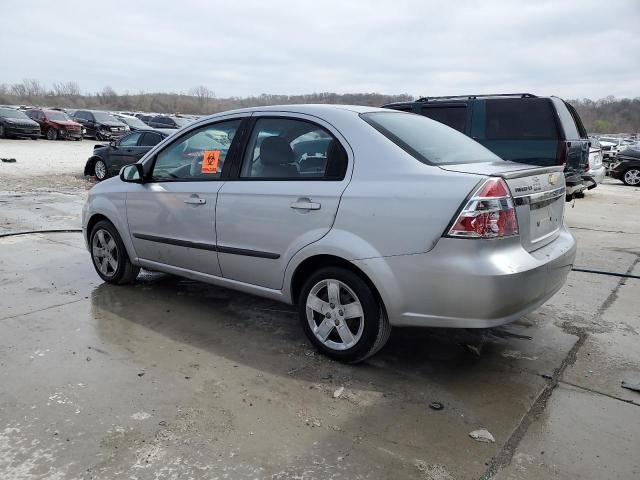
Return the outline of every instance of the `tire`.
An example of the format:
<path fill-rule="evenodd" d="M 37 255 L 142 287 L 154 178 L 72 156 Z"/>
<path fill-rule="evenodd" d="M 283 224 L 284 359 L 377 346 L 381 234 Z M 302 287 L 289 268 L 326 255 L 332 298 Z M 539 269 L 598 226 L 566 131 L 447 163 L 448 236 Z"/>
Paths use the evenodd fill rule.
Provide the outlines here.
<path fill-rule="evenodd" d="M 46 137 L 48 140 L 52 140 L 54 141 L 58 139 L 59 138 L 59 134 L 57 130 L 53 128 L 49 128 L 46 132 Z"/>
<path fill-rule="evenodd" d="M 0 125 L 0 138 L 6 138 L 5 135 L 5 130 L 3 125 Z"/>
<path fill-rule="evenodd" d="M 636 167 L 633 167 L 626 170 L 622 176 L 622 180 L 626 185 L 631 186 L 640 186 L 640 168 Z"/>
<path fill-rule="evenodd" d="M 89 240 L 92 262 L 96 271 L 101 278 L 106 282 L 119 285 L 131 283 L 135 280 L 141 268 L 132 265 L 120 236 L 113 224 L 105 220 L 96 223 L 91 232 Z"/>
<path fill-rule="evenodd" d="M 584 198 L 585 196 L 585 195 L 584 191 L 582 191 L 574 193 L 574 198 Z"/>
<path fill-rule="evenodd" d="M 78 138 L 75 138 L 75 141 L 82 141 L 83 140 L 82 136 Z"/>
<path fill-rule="evenodd" d="M 347 363 L 358 363 L 373 355 L 383 347 L 389 338 L 391 328 L 384 310 L 372 288 L 356 273 L 341 267 L 326 267 L 316 271 L 306 280 L 302 288 L 299 300 L 299 318 L 306 335 L 318 350 L 330 358 Z M 338 293 L 330 296 L 329 290 Z M 331 298 L 338 301 L 331 302 Z"/>
<path fill-rule="evenodd" d="M 102 181 L 110 177 L 109 172 L 109 171 L 104 161 L 99 159 L 94 163 L 94 172 L 95 176 L 98 181 Z"/>

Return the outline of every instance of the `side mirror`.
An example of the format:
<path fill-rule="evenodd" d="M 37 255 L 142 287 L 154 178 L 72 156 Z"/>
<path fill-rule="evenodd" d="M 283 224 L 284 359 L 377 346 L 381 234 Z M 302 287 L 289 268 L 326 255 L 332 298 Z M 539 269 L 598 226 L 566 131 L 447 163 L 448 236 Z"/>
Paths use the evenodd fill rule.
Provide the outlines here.
<path fill-rule="evenodd" d="M 136 164 L 127 165 L 122 168 L 120 172 L 120 177 L 121 181 L 129 183 L 144 183 L 144 177 L 143 166 L 139 163 L 134 163 Z"/>

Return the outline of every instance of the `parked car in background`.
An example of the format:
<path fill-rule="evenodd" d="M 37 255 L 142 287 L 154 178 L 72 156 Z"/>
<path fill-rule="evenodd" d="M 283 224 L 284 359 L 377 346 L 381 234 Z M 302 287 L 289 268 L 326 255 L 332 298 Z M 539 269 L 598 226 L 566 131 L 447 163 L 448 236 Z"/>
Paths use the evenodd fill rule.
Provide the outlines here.
<path fill-rule="evenodd" d="M 288 105 L 238 110 L 211 116 L 188 126 L 148 152 L 140 162 L 124 167 L 119 176 L 93 186 L 83 211 L 82 229 L 96 273 L 106 282 L 120 284 L 134 281 L 141 267 L 215 284 L 297 305 L 301 324 L 310 341 L 322 352 L 340 361 L 359 362 L 376 353 L 387 341 L 392 326 L 487 327 L 513 322 L 540 306 L 562 287 L 575 259 L 576 242 L 563 223 L 565 188 L 562 166 L 535 166 L 503 160 L 475 141 L 449 127 L 425 117 L 379 108 L 335 105 Z"/>
<path fill-rule="evenodd" d="M 146 153 L 154 146 L 161 142 L 168 134 L 149 129 L 144 130 L 140 129 L 123 136 L 116 140 L 112 140 L 108 145 L 96 145 L 90 158 L 87 160 L 84 171 L 84 175 L 94 175 L 99 182 L 113 175 L 117 175 L 121 168 L 125 165 L 137 162 Z"/>
<path fill-rule="evenodd" d="M 588 160 L 584 168 L 584 172 L 582 176 L 584 183 L 588 190 L 595 188 L 603 180 L 606 175 L 606 169 L 603 163 L 602 151 L 599 143 L 597 139 L 590 139 L 591 145 L 589 148 L 589 153 Z M 582 194 L 576 194 L 579 196 Z"/>
<path fill-rule="evenodd" d="M 134 116 L 127 115 L 123 114 L 115 113 L 113 115 L 119 120 L 127 125 L 131 131 L 141 130 L 142 129 L 144 130 L 149 129 L 149 126 L 140 119 Z"/>
<path fill-rule="evenodd" d="M 150 120 L 154 115 L 139 113 L 135 115 L 135 116 L 146 124 L 148 125 L 148 123 Z"/>
<path fill-rule="evenodd" d="M 79 122 L 86 130 L 86 135 L 94 138 L 98 140 L 109 140 L 114 138 L 118 138 L 128 132 L 129 128 L 126 124 L 119 120 L 109 113 L 101 111 L 83 110 L 76 110 L 73 116 L 73 120 Z"/>
<path fill-rule="evenodd" d="M 37 140 L 41 135 L 41 130 L 39 124 L 31 119 L 24 112 L 8 107 L 0 107 L 0 138 L 15 137 L 25 137 Z"/>
<path fill-rule="evenodd" d="M 166 116 L 160 115 L 151 118 L 147 122 L 148 125 L 154 128 L 174 129 L 178 129 L 188 125 L 193 122 L 186 118 L 174 116 Z"/>
<path fill-rule="evenodd" d="M 78 141 L 82 140 L 83 136 L 83 128 L 81 124 L 70 119 L 63 111 L 51 109 L 45 109 L 37 108 L 25 111 L 27 116 L 39 124 L 42 133 L 48 140 L 71 139 Z"/>
<path fill-rule="evenodd" d="M 598 140 L 602 147 L 603 154 L 603 158 L 607 161 L 612 160 L 624 144 L 623 139 L 615 137 L 599 137 Z"/>
<path fill-rule="evenodd" d="M 383 105 L 387 108 L 419 114 L 433 119 L 464 133 L 486 147 L 504 160 L 541 166 L 564 165 L 564 170 L 568 200 L 585 189 L 582 176 L 589 154 L 589 139 L 578 114 L 572 106 L 558 97 L 540 97 L 527 93 L 519 94 L 424 97 L 414 102 L 402 102 Z"/>
<path fill-rule="evenodd" d="M 610 176 L 616 179 L 622 180 L 626 185 L 633 186 L 640 186 L 640 147 L 629 147 L 617 154 L 609 172 Z"/>

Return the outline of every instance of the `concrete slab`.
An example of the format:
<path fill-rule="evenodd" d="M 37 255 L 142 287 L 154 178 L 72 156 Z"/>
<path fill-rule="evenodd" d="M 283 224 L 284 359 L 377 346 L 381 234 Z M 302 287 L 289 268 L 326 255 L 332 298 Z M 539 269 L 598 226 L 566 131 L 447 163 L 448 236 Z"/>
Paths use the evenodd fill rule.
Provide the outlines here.
<path fill-rule="evenodd" d="M 561 385 L 554 391 L 545 411 L 531 427 L 517 449 L 510 465 L 498 474 L 496 478 L 502 480 L 568 479 L 601 480 L 625 480 L 640 478 L 640 456 L 638 452 L 638 433 L 640 429 L 639 407 L 570 386 Z"/>
<path fill-rule="evenodd" d="M 350 366 L 328 361 L 309 347 L 290 307 L 203 284 L 158 274 L 144 274 L 136 285 L 120 287 L 98 283 L 79 235 L 48 235 L 44 250 L 42 235 L 0 240 L 0 247 L 11 253 L 4 267 L 18 274 L 15 281 L 8 277 L 3 284 L 3 299 L 3 312 L 9 304 L 13 312 L 0 321 L 0 470 L 3 476 L 81 478 L 210 478 L 227 474 L 230 478 L 410 478 L 448 478 L 478 478 L 502 448 L 547 383 L 539 374 L 558 368 L 577 337 L 567 334 L 542 315 L 533 315 L 509 327 L 484 331 L 439 330 L 395 330 L 389 345 L 366 365 Z M 484 445 L 469 438 L 469 431 L 488 427 L 497 443 Z M 42 288 L 39 304 L 24 306 L 29 288 Z M 62 295 L 44 286 L 51 283 L 77 289 L 78 295 Z M 23 265 L 14 258 L 37 249 L 42 249 Z M 444 410 L 434 411 L 427 406 L 435 400 L 444 403 Z M 332 395 L 339 386 L 346 388 L 338 400 Z"/>

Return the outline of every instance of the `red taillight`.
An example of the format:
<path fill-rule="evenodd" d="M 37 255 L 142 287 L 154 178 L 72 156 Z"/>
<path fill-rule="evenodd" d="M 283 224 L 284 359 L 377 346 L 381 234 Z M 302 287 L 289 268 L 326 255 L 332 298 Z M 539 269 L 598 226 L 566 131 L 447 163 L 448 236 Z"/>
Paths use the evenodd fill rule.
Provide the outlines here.
<path fill-rule="evenodd" d="M 470 238 L 499 238 L 518 235 L 518 224 L 513 199 L 504 180 L 497 178 L 490 178 L 485 181 L 474 193 L 468 201 L 449 231 L 447 236 Z"/>

